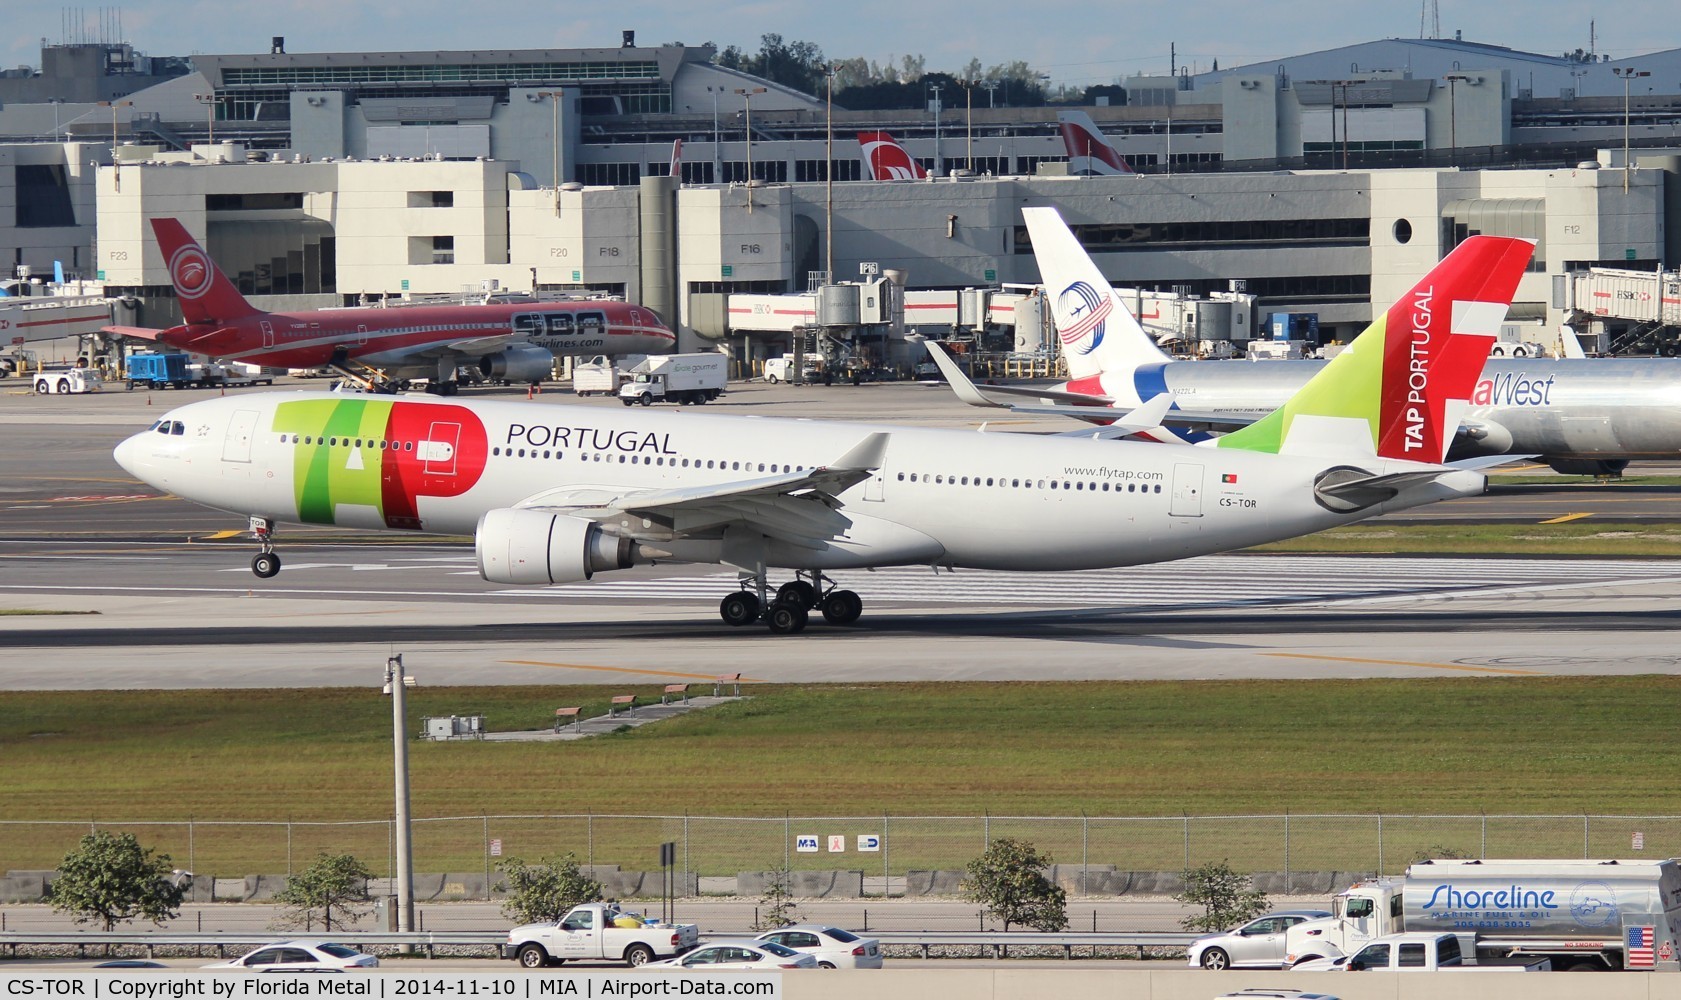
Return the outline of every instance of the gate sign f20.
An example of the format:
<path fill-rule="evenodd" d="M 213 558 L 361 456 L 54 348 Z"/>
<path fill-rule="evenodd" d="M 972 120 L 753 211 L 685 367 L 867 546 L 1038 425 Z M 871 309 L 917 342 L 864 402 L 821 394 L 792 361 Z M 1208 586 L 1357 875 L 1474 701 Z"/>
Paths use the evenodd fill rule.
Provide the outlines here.
<path fill-rule="evenodd" d="M 804 853 L 815 853 L 820 851 L 820 840 L 818 835 L 797 835 L 795 848 L 797 852 Z"/>
<path fill-rule="evenodd" d="M 879 835 L 871 834 L 857 835 L 856 842 L 856 849 L 860 852 L 879 852 L 881 848 L 881 839 Z"/>

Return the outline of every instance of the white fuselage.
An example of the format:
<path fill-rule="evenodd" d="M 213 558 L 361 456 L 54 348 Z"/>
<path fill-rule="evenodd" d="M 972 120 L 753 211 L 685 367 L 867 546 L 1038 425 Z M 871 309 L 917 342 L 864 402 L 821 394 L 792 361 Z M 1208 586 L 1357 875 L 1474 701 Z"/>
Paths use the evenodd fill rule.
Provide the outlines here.
<path fill-rule="evenodd" d="M 1376 475 L 1420 466 L 1371 458 L 1342 461 L 1190 446 L 719 415 L 688 410 L 664 411 L 313 393 L 262 393 L 201 401 L 177 408 L 116 448 L 117 461 L 139 479 L 201 504 L 274 521 L 470 534 L 489 510 L 527 506 L 597 506 L 637 492 L 714 487 L 830 465 L 876 432 L 891 435 L 879 469 L 838 497 L 850 528 L 815 549 L 772 540 L 759 549 L 767 566 L 827 569 L 918 563 L 1007 570 L 1071 570 L 1159 562 L 1298 536 L 1377 514 L 1481 491 L 1484 479 L 1476 473 L 1453 472 L 1358 513 L 1333 512 L 1314 500 L 1313 480 L 1328 468 L 1352 465 Z M 731 563 L 729 543 L 707 550 L 704 539 L 755 532 L 751 517 L 727 527 L 700 528 L 672 546 L 678 558 Z M 601 519 L 604 530 L 634 535 L 650 526 L 629 520 Z"/>

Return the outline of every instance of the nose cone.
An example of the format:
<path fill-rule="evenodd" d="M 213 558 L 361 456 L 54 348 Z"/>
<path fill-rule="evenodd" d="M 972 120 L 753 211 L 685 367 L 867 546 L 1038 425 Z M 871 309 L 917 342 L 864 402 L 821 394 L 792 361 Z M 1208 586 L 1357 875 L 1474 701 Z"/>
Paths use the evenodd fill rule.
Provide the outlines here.
<path fill-rule="evenodd" d="M 113 451 L 113 456 L 118 465 L 132 476 L 143 481 L 149 481 L 145 473 L 144 450 L 141 442 L 142 434 L 136 434 L 120 442 Z"/>

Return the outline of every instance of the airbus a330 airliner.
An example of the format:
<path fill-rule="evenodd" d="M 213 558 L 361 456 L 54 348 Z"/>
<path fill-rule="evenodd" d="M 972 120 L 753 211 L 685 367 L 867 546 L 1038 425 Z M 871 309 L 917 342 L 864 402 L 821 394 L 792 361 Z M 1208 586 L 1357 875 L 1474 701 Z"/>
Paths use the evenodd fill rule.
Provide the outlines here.
<path fill-rule="evenodd" d="M 1100 331 L 1073 328 L 1062 334 L 1060 347 L 1072 377 L 1067 383 L 1049 386 L 969 386 L 955 367 L 944 363 L 948 380 L 965 400 L 979 406 L 1000 406 L 1038 414 L 1057 413 L 1100 424 L 1164 392 L 1175 400 L 1167 419 L 1176 424 L 1204 423 L 1217 428 L 1240 425 L 1275 409 L 1326 366 L 1324 361 L 1177 361 L 1160 350 L 1130 313 L 1054 208 L 1023 209 L 1046 294 L 1059 298 L 1069 289 L 1096 288 L 1093 307 L 1104 310 L 1108 319 Z M 1634 459 L 1681 458 L 1681 358 L 1593 358 L 1563 359 L 1491 357 L 1475 387 L 1449 456 L 1453 458 L 1506 455 L 1537 456 L 1562 474 L 1616 475 Z"/>
<path fill-rule="evenodd" d="M 1461 245 L 1279 411 L 1204 446 L 1107 440 L 1165 408 L 1165 398 L 1117 427 L 1051 437 L 716 415 L 686 409 L 661 413 L 534 403 L 277 393 L 230 396 L 180 406 L 115 448 L 117 462 L 140 480 L 193 501 L 249 516 L 261 547 L 252 568 L 260 578 L 279 572 L 272 531 L 281 522 L 474 534 L 480 575 L 501 584 L 555 585 L 656 561 L 723 564 L 742 572 L 742 589 L 723 598 L 719 614 L 733 626 L 764 619 L 775 633 L 798 632 L 814 607 L 834 625 L 858 620 L 862 599 L 837 585 L 829 573 L 893 565 L 1048 571 L 1122 566 L 1178 559 L 1297 536 L 1378 514 L 1481 492 L 1482 474 L 1440 463 L 1533 247 L 1525 240 L 1477 236 Z M 1059 328 L 1089 330 L 1106 317 L 1058 307 Z M 793 570 L 793 579 L 772 592 L 767 576 L 774 570 Z"/>

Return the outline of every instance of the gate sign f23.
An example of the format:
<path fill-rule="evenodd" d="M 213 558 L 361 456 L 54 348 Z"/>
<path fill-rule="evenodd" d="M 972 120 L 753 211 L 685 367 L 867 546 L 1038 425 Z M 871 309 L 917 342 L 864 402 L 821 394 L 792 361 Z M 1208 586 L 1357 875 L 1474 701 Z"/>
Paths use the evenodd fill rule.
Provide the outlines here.
<path fill-rule="evenodd" d="M 804 853 L 815 853 L 820 851 L 820 840 L 818 835 L 797 835 L 795 848 L 797 852 Z"/>

